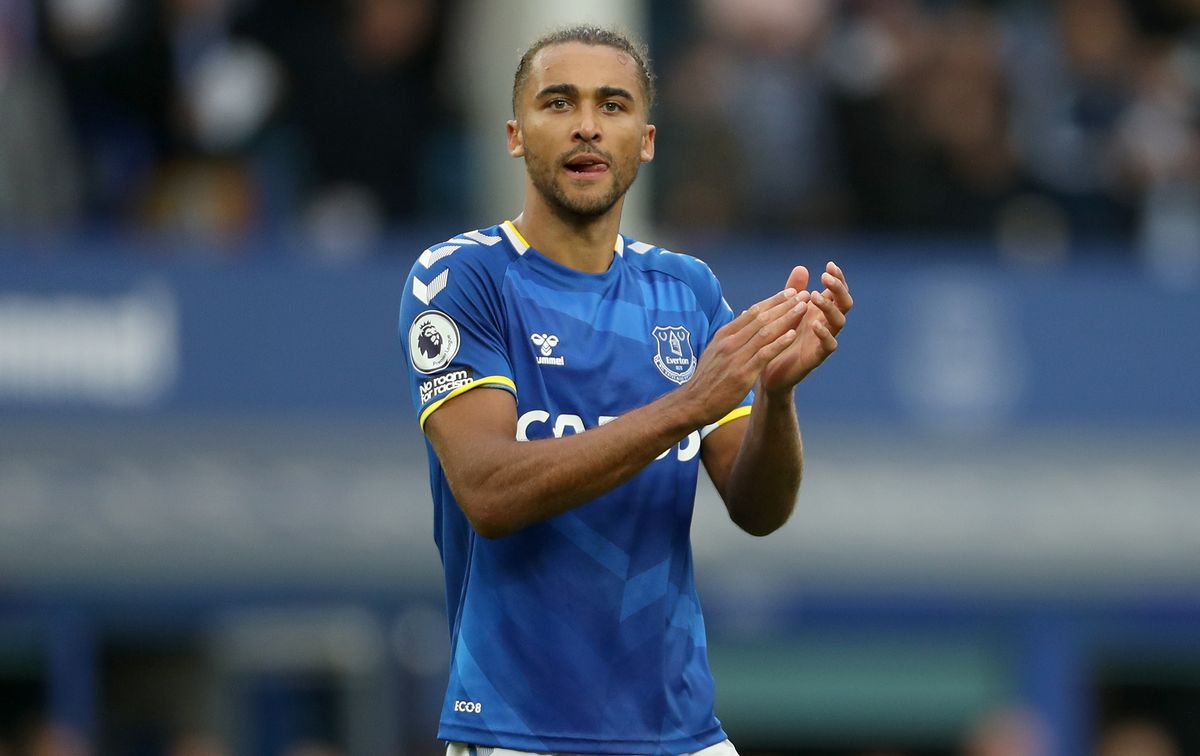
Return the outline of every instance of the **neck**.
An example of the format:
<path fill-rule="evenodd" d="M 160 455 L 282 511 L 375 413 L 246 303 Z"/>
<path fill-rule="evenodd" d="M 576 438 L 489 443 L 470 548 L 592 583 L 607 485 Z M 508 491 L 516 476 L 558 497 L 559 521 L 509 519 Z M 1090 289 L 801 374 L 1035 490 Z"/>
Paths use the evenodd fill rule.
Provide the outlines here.
<path fill-rule="evenodd" d="M 566 217 L 550 208 L 545 202 L 529 199 L 540 196 L 535 192 L 527 192 L 527 200 L 521 214 L 514 219 L 513 223 L 526 241 L 540 253 L 566 267 L 587 273 L 603 273 L 609 269 L 614 255 L 614 249 L 619 232 L 623 197 L 607 212 L 602 215 L 588 218 Z"/>

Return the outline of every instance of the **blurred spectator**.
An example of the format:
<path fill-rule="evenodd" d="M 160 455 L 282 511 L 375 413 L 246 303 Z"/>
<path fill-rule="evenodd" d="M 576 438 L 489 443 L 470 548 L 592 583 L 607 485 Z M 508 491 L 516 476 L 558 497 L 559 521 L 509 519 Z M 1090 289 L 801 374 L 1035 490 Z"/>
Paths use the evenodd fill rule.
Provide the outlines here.
<path fill-rule="evenodd" d="M 1163 9 L 1164 16 L 1153 16 L 1145 22 L 1156 30 L 1146 43 L 1135 71 L 1137 79 L 1136 95 L 1117 127 L 1117 140 L 1125 175 L 1138 199 L 1140 222 L 1137 243 L 1164 281 L 1187 284 L 1200 278 L 1200 159 L 1200 2 L 1181 0 L 1175 3 L 1149 4 Z M 1171 23 L 1191 23 L 1193 30 L 1190 38 L 1171 33 Z"/>
<path fill-rule="evenodd" d="M 168 46 L 161 33 L 161 12 L 155 0 L 96 0 L 87 3 L 70 0 L 44 0 L 40 31 L 44 48 L 62 76 L 75 135 L 83 154 L 84 220 L 96 226 L 124 226 L 129 222 L 144 184 L 164 154 L 167 140 L 167 115 L 171 84 Z"/>
<path fill-rule="evenodd" d="M 1133 198 L 1124 176 L 1118 140 L 1118 126 L 1134 100 L 1136 80 L 1133 74 L 1140 49 L 1138 40 L 1121 0 L 1059 0 L 1055 5 L 1014 14 L 1009 37 L 1009 71 L 1013 87 L 1015 134 L 1021 157 L 1045 191 L 1055 198 L 1066 213 L 1073 236 L 1118 236 L 1130 238 L 1135 220 Z"/>
<path fill-rule="evenodd" d="M 280 98 L 283 77 L 278 64 L 262 46 L 232 33 L 238 3 L 234 0 L 165 0 L 163 21 L 170 58 L 171 84 L 167 115 L 167 153 L 161 157 L 145 184 L 137 210 L 139 222 L 150 229 L 217 242 L 230 243 L 269 226 L 276 220 L 266 208 L 268 187 L 254 171 L 255 139 L 261 135 Z"/>
<path fill-rule="evenodd" d="M 23 746 L 17 752 L 23 756 L 91 756 L 93 750 L 84 738 L 73 729 L 63 724 L 52 722 L 43 722 L 35 726 L 24 740 Z"/>
<path fill-rule="evenodd" d="M 667 187 L 656 193 L 662 220 L 687 231 L 755 230 L 785 232 L 842 225 L 842 201 L 826 78 L 821 73 L 818 56 L 828 29 L 832 5 L 826 0 L 798 3 L 783 0 L 706 0 L 698 4 L 700 36 L 678 61 L 668 66 L 660 121 L 673 137 L 660 152 L 660 170 Z"/>
<path fill-rule="evenodd" d="M 442 38 L 450 4 L 423 0 L 345 0 L 341 3 L 283 0 L 261 0 L 243 26 L 272 51 L 288 71 L 286 100 L 281 120 L 293 143 L 293 178 L 298 184 L 300 222 L 309 235 L 334 255 L 354 254 L 355 247 L 368 247 L 387 224 L 419 222 L 457 211 L 454 201 L 463 146 L 443 92 L 439 68 Z"/>
<path fill-rule="evenodd" d="M 292 746 L 286 751 L 285 756 L 344 756 L 343 752 L 334 746 L 326 743 L 314 741 L 306 741 Z"/>
<path fill-rule="evenodd" d="M 81 198 L 76 146 L 72 140 L 70 123 L 55 74 L 36 54 L 33 42 L 33 7 L 27 0 L 0 0 L 0 230 L 48 231 L 77 222 Z"/>
<path fill-rule="evenodd" d="M 924 13 L 916 3 L 863 3 L 858 14 L 847 14 L 830 52 L 831 68 L 839 85 L 843 136 L 855 199 L 854 227 L 873 230 L 989 234 L 996 229 L 1008 204 L 1030 187 L 1017 160 L 1008 128 L 1008 93 L 1000 53 L 1001 31 L 997 17 L 976 6 L 958 5 L 937 14 Z"/>
<path fill-rule="evenodd" d="M 1180 751 L 1174 739 L 1166 729 L 1154 722 L 1147 720 L 1134 719 L 1118 722 L 1105 730 L 1096 749 L 1096 756 L 1179 756 Z"/>
<path fill-rule="evenodd" d="M 987 713 L 978 721 L 967 735 L 964 745 L 964 756 L 1052 756 L 1043 725 L 1033 713 L 1022 708 L 996 709 Z"/>
<path fill-rule="evenodd" d="M 167 756 L 231 756 L 231 749 L 214 736 L 206 733 L 190 733 L 181 736 L 171 743 Z"/>

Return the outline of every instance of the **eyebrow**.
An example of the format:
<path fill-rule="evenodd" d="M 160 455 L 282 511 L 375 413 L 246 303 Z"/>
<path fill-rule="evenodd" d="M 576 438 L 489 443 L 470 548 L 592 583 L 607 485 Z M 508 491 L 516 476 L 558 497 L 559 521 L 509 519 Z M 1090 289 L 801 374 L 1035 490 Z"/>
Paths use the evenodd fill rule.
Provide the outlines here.
<path fill-rule="evenodd" d="M 597 89 L 597 94 L 602 98 L 619 97 L 631 101 L 635 100 L 633 96 L 628 90 L 623 88 L 612 86 L 603 86 Z"/>
<path fill-rule="evenodd" d="M 546 96 L 555 94 L 562 95 L 577 96 L 580 90 L 575 85 L 566 83 L 547 85 L 537 93 L 536 98 L 540 99 Z M 620 87 L 606 85 L 597 88 L 596 93 L 602 99 L 614 97 L 622 98 L 631 102 L 635 99 L 631 92 Z"/>

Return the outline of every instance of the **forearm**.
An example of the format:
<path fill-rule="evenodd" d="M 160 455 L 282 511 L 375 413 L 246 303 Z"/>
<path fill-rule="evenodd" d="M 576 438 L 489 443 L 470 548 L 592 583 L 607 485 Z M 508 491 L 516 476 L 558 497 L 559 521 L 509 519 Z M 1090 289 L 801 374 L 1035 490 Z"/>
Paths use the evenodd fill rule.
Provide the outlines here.
<path fill-rule="evenodd" d="M 748 425 L 722 494 L 732 520 L 746 532 L 759 536 L 766 535 L 778 529 L 788 520 L 794 508 L 803 473 L 803 447 L 796 415 L 794 398 L 790 390 L 776 395 L 761 391 L 756 394 Z"/>
<path fill-rule="evenodd" d="M 480 438 L 458 467 L 445 469 L 453 492 L 477 531 L 486 537 L 502 537 L 591 501 L 632 478 L 665 451 L 703 424 L 694 403 L 679 389 L 603 425 L 563 437 L 522 442 L 494 437 Z"/>

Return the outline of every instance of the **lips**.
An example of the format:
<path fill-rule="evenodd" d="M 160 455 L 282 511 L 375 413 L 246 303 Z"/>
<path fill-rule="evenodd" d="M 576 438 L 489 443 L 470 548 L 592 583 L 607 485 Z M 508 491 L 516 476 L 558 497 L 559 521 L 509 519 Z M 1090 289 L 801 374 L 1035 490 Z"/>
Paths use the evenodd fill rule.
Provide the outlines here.
<path fill-rule="evenodd" d="M 598 154 L 589 152 L 575 155 L 567 160 L 564 165 L 567 170 L 575 174 L 584 175 L 595 175 L 607 172 L 608 168 L 608 161 Z"/>

